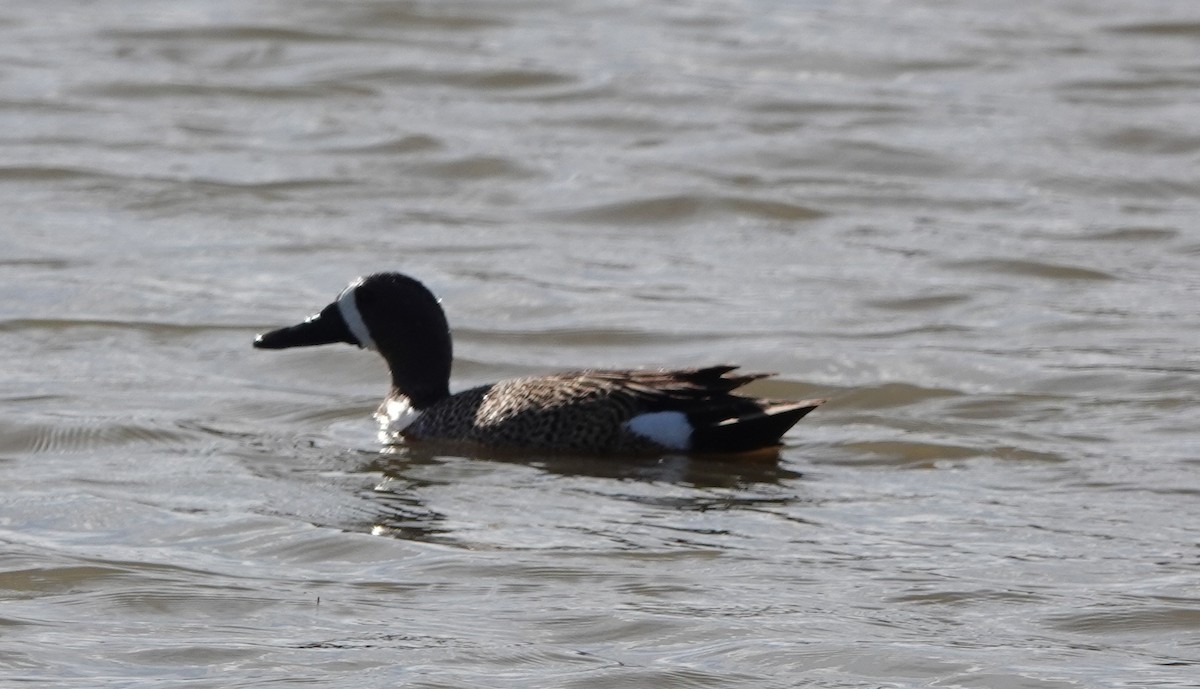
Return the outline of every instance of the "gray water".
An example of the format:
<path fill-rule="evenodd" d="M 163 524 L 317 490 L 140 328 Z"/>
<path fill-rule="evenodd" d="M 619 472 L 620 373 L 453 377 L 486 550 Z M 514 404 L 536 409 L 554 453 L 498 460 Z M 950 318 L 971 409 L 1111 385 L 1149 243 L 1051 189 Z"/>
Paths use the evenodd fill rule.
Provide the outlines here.
<path fill-rule="evenodd" d="M 0 6 L 0 354 L 0 676 L 6 685 L 100 687 L 958 687 L 1017 688 L 1191 686 L 1200 683 L 1200 359 L 1200 7 L 1188 0 L 999 2 L 778 0 L 398 2 L 47 2 Z M 378 444 L 370 414 L 387 388 L 382 361 L 347 346 L 265 353 L 250 348 L 255 332 L 295 322 L 324 305 L 353 277 L 384 268 L 411 272 L 441 295 L 456 336 L 455 388 L 515 375 L 572 368 L 735 364 L 780 375 L 752 393 L 831 399 L 791 431 L 777 461 L 599 461 L 539 454 L 505 459 Z"/>

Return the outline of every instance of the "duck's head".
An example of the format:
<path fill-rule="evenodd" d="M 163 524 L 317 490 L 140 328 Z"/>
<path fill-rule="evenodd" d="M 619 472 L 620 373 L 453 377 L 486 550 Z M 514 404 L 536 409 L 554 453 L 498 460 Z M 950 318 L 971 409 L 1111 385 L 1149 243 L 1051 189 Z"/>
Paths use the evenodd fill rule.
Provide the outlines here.
<path fill-rule="evenodd" d="M 447 396 L 452 356 L 452 344 L 447 320 L 437 298 L 419 281 L 397 272 L 382 272 L 359 278 L 348 285 L 337 298 L 318 313 L 295 325 L 271 331 L 256 337 L 254 347 L 262 349 L 280 349 L 343 342 L 379 352 L 389 365 L 395 390 L 408 397 L 416 408 L 423 408 Z"/>

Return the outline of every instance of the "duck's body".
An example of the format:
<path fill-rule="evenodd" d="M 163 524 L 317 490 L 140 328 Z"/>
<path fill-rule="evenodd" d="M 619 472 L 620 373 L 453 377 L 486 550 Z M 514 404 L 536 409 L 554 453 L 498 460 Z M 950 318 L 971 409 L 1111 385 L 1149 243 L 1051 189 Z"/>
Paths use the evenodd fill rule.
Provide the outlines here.
<path fill-rule="evenodd" d="M 283 348 L 343 341 L 379 351 L 387 361 L 392 375 L 392 390 L 377 414 L 389 439 L 463 441 L 496 448 L 523 448 L 603 454 L 640 454 L 670 452 L 707 453 L 745 452 L 776 446 L 784 433 L 823 400 L 789 402 L 758 399 L 732 394 L 733 390 L 765 374 L 735 375 L 733 366 L 657 371 L 623 370 L 590 370 L 505 380 L 450 395 L 449 390 L 451 342 L 444 314 L 435 297 L 418 281 L 397 273 L 381 273 L 357 280 L 333 304 L 301 324 L 262 335 L 254 342 L 258 348 Z"/>
<path fill-rule="evenodd" d="M 730 394 L 731 390 L 763 375 L 727 376 L 735 367 L 665 371 L 586 370 L 546 376 L 511 379 L 457 393 L 434 404 L 409 421 L 410 408 L 403 399 L 388 398 L 377 413 L 388 435 L 414 439 L 464 440 L 494 447 L 519 447 L 605 454 L 643 454 L 667 451 L 718 452 L 741 452 L 773 446 L 787 429 L 817 405 L 816 401 L 764 405 L 761 401 Z"/>

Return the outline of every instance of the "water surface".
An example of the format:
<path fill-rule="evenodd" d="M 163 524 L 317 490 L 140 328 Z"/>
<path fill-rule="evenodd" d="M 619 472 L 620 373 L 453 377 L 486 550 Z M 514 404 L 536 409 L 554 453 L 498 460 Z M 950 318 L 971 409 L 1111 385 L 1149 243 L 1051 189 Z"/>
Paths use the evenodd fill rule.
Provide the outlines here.
<path fill-rule="evenodd" d="M 1030 8 L 914 0 L 851 3 L 697 0 L 673 3 L 423 2 L 57 2 L 0 9 L 0 198 L 6 211 L 0 265 L 0 482 L 0 666 L 10 682 L 88 687 L 241 686 L 306 683 L 350 687 L 1108 687 L 1193 685 L 1200 656 L 1197 304 L 1200 254 L 1200 13 L 1184 0 L 1045 2 Z M 752 390 L 767 396 L 832 398 L 789 433 L 777 463 L 661 459 L 612 463 L 544 455 L 501 458 L 378 445 L 369 415 L 386 388 L 382 361 L 348 347 L 260 353 L 249 348 L 254 333 L 296 321 L 328 302 L 353 276 L 393 268 L 421 277 L 442 297 L 456 335 L 455 388 L 556 368 L 733 364 L 780 374 Z"/>

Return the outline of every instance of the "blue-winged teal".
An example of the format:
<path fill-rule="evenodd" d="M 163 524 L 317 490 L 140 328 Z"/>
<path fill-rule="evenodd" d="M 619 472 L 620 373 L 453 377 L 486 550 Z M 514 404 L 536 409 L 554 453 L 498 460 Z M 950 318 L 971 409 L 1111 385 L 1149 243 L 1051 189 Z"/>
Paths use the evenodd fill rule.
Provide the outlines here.
<path fill-rule="evenodd" d="M 390 368 L 393 388 L 376 414 L 390 438 L 466 441 L 496 448 L 524 448 L 604 454 L 687 453 L 740 453 L 777 446 L 783 433 L 824 400 L 782 401 L 758 399 L 732 394 L 733 390 L 769 374 L 737 375 L 733 366 L 672 370 L 588 370 L 506 380 L 453 394 L 448 391 L 453 348 L 446 316 L 434 295 L 419 281 L 396 272 L 374 274 L 352 282 L 333 303 L 302 323 L 257 336 L 255 348 L 274 349 L 344 342 L 380 352 Z"/>

